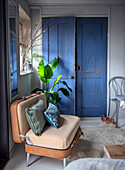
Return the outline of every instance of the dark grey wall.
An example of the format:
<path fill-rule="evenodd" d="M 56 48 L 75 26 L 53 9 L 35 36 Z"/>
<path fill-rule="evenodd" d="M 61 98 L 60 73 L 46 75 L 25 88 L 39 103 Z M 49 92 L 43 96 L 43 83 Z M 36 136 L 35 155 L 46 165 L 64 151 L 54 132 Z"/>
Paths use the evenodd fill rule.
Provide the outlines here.
<path fill-rule="evenodd" d="M 7 27 L 7 16 L 6 9 L 7 1 L 5 0 L 1 0 L 0 3 L 0 38 L 0 72 L 1 76 L 0 81 L 0 132 L 1 136 L 0 143 L 0 162 L 4 160 L 8 160 L 9 156 L 9 148 L 8 131 L 8 102 L 7 85 L 8 87 L 7 80 L 7 46 L 6 39 L 7 35 L 6 31 Z M 1 167 L 0 165 L 0 169 L 2 169 Z"/>

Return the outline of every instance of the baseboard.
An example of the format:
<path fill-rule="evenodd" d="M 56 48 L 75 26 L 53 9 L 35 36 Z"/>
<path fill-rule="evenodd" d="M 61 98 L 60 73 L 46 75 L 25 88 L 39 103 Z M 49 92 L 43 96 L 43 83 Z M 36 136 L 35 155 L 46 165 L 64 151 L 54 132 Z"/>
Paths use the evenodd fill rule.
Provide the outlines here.
<path fill-rule="evenodd" d="M 119 118 L 119 121 L 125 121 L 125 118 Z"/>
<path fill-rule="evenodd" d="M 79 119 L 84 120 L 100 120 L 100 117 L 82 117 Z"/>
<path fill-rule="evenodd" d="M 84 120 L 100 120 L 100 117 L 82 117 L 79 119 Z M 125 118 L 119 118 L 119 121 L 125 121 Z"/>

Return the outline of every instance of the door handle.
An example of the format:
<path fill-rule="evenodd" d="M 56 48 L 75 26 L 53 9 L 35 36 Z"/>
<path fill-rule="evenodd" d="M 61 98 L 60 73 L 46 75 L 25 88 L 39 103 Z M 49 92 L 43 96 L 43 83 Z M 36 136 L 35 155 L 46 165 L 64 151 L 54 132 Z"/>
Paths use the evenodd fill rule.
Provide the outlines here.
<path fill-rule="evenodd" d="M 77 65 L 76 68 L 77 70 L 81 70 L 81 66 Z"/>
<path fill-rule="evenodd" d="M 70 79 L 74 79 L 74 76 L 70 76 Z"/>
<path fill-rule="evenodd" d="M 81 70 L 81 66 L 77 65 L 74 65 L 74 70 Z"/>

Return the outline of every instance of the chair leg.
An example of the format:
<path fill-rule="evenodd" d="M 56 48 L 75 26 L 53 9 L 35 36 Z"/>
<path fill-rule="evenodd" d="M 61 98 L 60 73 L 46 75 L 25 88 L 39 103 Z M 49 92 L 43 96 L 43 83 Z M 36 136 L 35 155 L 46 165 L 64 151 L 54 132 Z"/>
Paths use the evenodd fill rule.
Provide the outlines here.
<path fill-rule="evenodd" d="M 118 128 L 118 122 L 119 110 L 119 103 L 116 103 L 116 128 Z"/>
<path fill-rule="evenodd" d="M 115 109 L 115 110 L 112 116 L 111 117 L 112 120 L 115 116 L 117 111 L 117 103 Z"/>
<path fill-rule="evenodd" d="M 27 166 L 28 168 L 29 164 L 30 153 L 27 153 Z"/>
<path fill-rule="evenodd" d="M 63 159 L 63 165 L 65 169 L 66 166 L 66 158 Z"/>

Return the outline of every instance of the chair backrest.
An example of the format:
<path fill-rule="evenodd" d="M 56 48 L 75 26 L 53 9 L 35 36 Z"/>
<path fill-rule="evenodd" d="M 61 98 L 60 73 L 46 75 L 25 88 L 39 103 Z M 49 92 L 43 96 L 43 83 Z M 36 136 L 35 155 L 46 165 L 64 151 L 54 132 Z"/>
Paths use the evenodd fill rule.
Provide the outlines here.
<path fill-rule="evenodd" d="M 115 96 L 121 95 L 119 96 L 125 95 L 125 77 L 120 76 L 116 76 L 116 77 L 111 78 L 109 82 L 109 104 L 108 115 L 109 117 L 110 111 L 111 99 L 117 97 Z"/>
<path fill-rule="evenodd" d="M 115 96 L 120 95 L 125 95 L 125 77 L 117 76 L 115 78 L 114 76 L 111 80 L 110 78 L 109 85 L 109 90 L 114 90 Z"/>
<path fill-rule="evenodd" d="M 46 107 L 47 107 L 46 104 L 46 97 L 44 93 L 41 94 L 38 94 L 34 96 L 28 98 L 24 98 L 24 101 L 23 99 L 19 100 L 16 101 L 11 104 L 11 116 L 12 126 L 13 138 L 15 142 L 20 143 L 24 142 L 25 138 L 21 138 L 20 135 L 24 135 L 25 136 L 27 132 L 28 132 L 30 128 L 26 118 L 25 109 L 28 107 L 30 107 L 37 102 L 40 97 L 44 102 Z"/>

